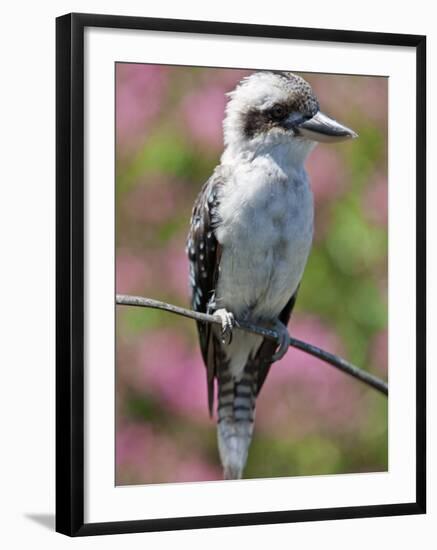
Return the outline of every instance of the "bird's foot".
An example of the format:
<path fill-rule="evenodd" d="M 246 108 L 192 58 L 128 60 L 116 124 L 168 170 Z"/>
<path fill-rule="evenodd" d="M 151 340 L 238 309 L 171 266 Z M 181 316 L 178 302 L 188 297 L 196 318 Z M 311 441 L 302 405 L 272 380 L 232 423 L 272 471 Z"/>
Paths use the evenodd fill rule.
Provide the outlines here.
<path fill-rule="evenodd" d="M 221 328 L 222 330 L 221 335 L 221 339 L 222 343 L 226 345 L 230 345 L 232 341 L 232 335 L 233 329 L 235 325 L 235 319 L 233 313 L 230 312 L 223 308 L 224 309 L 219 309 L 214 312 L 214 315 L 219 317 L 221 321 Z"/>
<path fill-rule="evenodd" d="M 272 329 L 276 331 L 279 338 L 278 343 L 278 347 L 276 351 L 272 357 L 272 361 L 275 362 L 283 358 L 287 352 L 289 347 L 290 340 L 288 331 L 287 326 L 277 319 L 272 324 Z"/>

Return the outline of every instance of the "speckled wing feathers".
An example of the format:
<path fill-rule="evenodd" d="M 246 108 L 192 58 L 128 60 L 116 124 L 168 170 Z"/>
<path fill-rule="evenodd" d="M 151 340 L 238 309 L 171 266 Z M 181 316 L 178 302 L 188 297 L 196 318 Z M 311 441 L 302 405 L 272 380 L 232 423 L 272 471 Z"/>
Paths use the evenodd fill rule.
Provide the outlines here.
<path fill-rule="evenodd" d="M 190 229 L 187 242 L 187 251 L 190 264 L 190 283 L 192 294 L 192 306 L 195 311 L 207 313 L 210 306 L 214 301 L 214 291 L 216 286 L 222 249 L 215 236 L 214 231 L 219 220 L 217 212 L 219 189 L 224 184 L 218 167 L 203 187 L 196 200 L 193 209 Z M 200 345 L 203 359 L 207 369 L 208 399 L 209 412 L 212 416 L 214 394 L 214 379 L 216 375 L 216 362 L 219 342 L 215 338 L 210 324 L 197 322 Z"/>

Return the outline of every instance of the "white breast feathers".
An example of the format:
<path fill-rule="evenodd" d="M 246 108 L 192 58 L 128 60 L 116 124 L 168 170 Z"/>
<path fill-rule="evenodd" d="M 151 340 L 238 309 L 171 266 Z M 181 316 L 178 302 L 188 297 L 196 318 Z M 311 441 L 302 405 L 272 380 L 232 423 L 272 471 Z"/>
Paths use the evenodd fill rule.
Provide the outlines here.
<path fill-rule="evenodd" d="M 273 157 L 262 155 L 251 162 L 241 163 L 232 170 L 220 197 L 219 215 L 221 219 L 216 235 L 223 248 L 216 294 L 217 307 L 223 307 L 234 312 L 236 317 L 247 317 L 253 319 L 274 319 L 281 311 L 297 288 L 302 276 L 311 246 L 313 229 L 313 198 L 304 169 L 284 171 Z"/>

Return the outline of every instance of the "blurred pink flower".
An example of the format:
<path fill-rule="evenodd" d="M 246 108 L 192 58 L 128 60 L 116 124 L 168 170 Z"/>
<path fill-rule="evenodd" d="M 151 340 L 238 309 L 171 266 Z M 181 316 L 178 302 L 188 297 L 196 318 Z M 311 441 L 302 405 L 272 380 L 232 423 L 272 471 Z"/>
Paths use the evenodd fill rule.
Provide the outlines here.
<path fill-rule="evenodd" d="M 356 91 L 353 95 L 353 101 L 356 109 L 362 111 L 370 119 L 375 122 L 379 122 L 383 126 L 387 125 L 388 113 L 388 78 L 384 77 L 358 77 L 360 82 L 357 81 Z"/>
<path fill-rule="evenodd" d="M 195 140 L 214 149 L 222 147 L 223 143 L 222 126 L 226 102 L 225 91 L 222 86 L 208 86 L 204 88 L 193 92 L 186 97 L 181 108 L 189 131 Z"/>
<path fill-rule="evenodd" d="M 274 383 L 281 385 L 290 380 L 290 378 L 319 383 L 324 384 L 338 381 L 335 371 L 329 367 L 323 368 L 326 363 L 319 363 L 318 359 L 311 356 L 292 347 L 284 358 L 276 364 L 269 375 Z M 289 330 L 291 335 L 296 338 L 315 345 L 333 353 L 343 353 L 343 347 L 336 333 L 316 317 L 306 316 L 293 316 L 289 324 Z"/>
<path fill-rule="evenodd" d="M 199 451 L 191 445 L 182 445 L 173 437 L 167 436 L 148 425 L 135 423 L 126 423 L 118 427 L 116 438 L 116 471 L 117 484 L 142 484 L 162 482 L 195 482 L 221 479 L 221 473 L 219 468 L 209 464 L 199 456 Z"/>
<path fill-rule="evenodd" d="M 338 119 L 341 122 L 347 124 L 346 121 L 340 118 L 340 114 L 346 109 L 350 109 L 353 99 L 353 95 L 351 92 L 355 87 L 355 77 L 351 77 L 338 75 L 333 76 L 325 74 L 300 73 L 302 77 L 308 81 L 312 87 L 319 101 L 321 110 L 328 115 Z"/>
<path fill-rule="evenodd" d="M 162 102 L 167 80 L 167 72 L 164 66 L 130 63 L 116 63 L 116 118 L 117 146 L 123 150 L 131 148 L 146 130 L 146 126 L 158 113 Z"/>
<path fill-rule="evenodd" d="M 316 75 L 302 73 L 302 76 L 310 82 L 320 102 L 322 111 L 348 125 L 348 121 L 343 118 L 351 111 L 360 112 L 364 115 L 366 119 L 380 124 L 380 126 L 385 126 L 387 122 L 388 104 L 388 79 L 384 77 L 372 77 L 322 74 Z"/>
<path fill-rule="evenodd" d="M 214 466 L 206 462 L 192 457 L 187 458 L 182 458 L 174 465 L 172 477 L 174 477 L 175 482 L 211 481 L 222 480 L 223 476 L 221 468 L 217 466 Z"/>
<path fill-rule="evenodd" d="M 136 358 L 134 366 L 128 367 L 134 369 L 129 379 L 135 386 L 138 391 L 145 391 L 165 402 L 167 406 L 180 413 L 189 414 L 194 414 L 197 419 L 208 420 L 206 409 L 207 405 L 205 369 L 199 352 L 191 348 L 179 332 L 169 330 L 160 330 L 145 334 L 138 345 Z"/>
<path fill-rule="evenodd" d="M 150 438 L 151 428 L 144 423 L 132 423 L 128 424 L 124 424 L 122 428 L 117 428 L 116 441 L 116 459 L 117 467 L 123 466 L 125 464 L 134 462 L 138 454 L 141 453 L 145 457 L 147 453 L 147 449 Z"/>
<path fill-rule="evenodd" d="M 315 201 L 321 203 L 335 199 L 347 189 L 348 179 L 344 163 L 342 159 L 336 150 L 326 147 L 319 147 L 310 155 L 308 162 L 307 167 L 312 189 L 314 194 Z"/>
<path fill-rule="evenodd" d="M 259 429 L 271 433 L 278 433 L 283 437 L 287 434 L 298 435 L 313 430 L 342 430 L 356 422 L 361 408 L 361 404 L 355 382 L 329 365 L 301 351 L 291 348 L 283 359 L 272 366 L 259 398 L 257 421 Z M 330 352 L 342 355 L 344 351 L 337 335 L 319 320 L 312 317 L 301 318 L 295 317 L 290 326 L 290 332 L 292 336 L 322 348 Z"/>
<path fill-rule="evenodd" d="M 141 293 L 157 298 L 162 295 L 167 296 L 171 295 L 172 300 L 188 306 L 190 300 L 188 259 L 185 250 L 185 241 L 179 236 L 158 249 L 149 242 L 156 238 L 151 227 L 147 228 L 138 238 L 140 250 L 137 256 L 128 251 L 118 250 L 116 262 L 116 282 L 117 292 L 124 293 Z"/>
<path fill-rule="evenodd" d="M 215 84 L 219 85 L 223 88 L 224 92 L 222 93 L 228 92 L 234 89 L 239 82 L 245 77 L 255 72 L 251 70 L 239 69 L 215 69 L 215 68 L 205 73 L 204 81 L 210 84 Z"/>
<path fill-rule="evenodd" d="M 117 250 L 116 259 L 116 289 L 117 293 L 134 293 L 140 291 L 151 277 L 151 273 L 150 269 L 142 259 L 128 251 L 123 249 Z"/>
<path fill-rule="evenodd" d="M 179 238 L 177 238 L 166 247 L 163 260 L 163 277 L 165 273 L 166 284 L 168 285 L 168 289 L 180 298 L 184 303 L 188 304 L 190 299 L 189 282 L 189 265 L 188 258 L 185 251 L 185 242 Z"/>
<path fill-rule="evenodd" d="M 386 227 L 388 222 L 388 187 L 387 176 L 378 173 L 367 187 L 363 199 L 363 211 L 369 221 L 377 224 Z"/>

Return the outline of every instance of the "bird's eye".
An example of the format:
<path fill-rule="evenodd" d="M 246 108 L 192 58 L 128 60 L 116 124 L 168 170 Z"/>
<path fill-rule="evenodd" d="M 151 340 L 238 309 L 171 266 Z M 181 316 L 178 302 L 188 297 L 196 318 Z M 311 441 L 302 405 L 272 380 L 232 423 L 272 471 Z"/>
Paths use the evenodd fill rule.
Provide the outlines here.
<path fill-rule="evenodd" d="M 272 107 L 271 112 L 273 118 L 278 119 L 276 120 L 283 118 L 283 117 L 285 114 L 285 109 L 282 105 L 278 104 L 276 104 Z"/>

